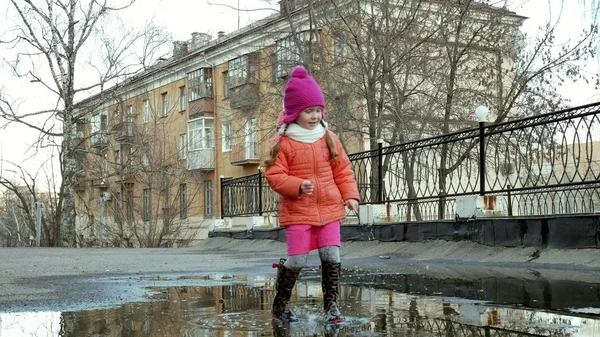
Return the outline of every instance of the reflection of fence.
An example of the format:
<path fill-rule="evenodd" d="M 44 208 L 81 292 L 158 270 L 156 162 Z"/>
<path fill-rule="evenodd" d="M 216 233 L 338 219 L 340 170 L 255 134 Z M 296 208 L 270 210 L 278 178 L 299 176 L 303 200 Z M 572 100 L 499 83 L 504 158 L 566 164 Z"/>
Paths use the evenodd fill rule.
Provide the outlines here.
<path fill-rule="evenodd" d="M 494 337 L 540 337 L 545 335 L 534 334 L 488 326 L 475 326 L 457 322 L 448 319 L 423 317 L 420 316 L 411 321 L 396 323 L 396 327 L 403 330 L 414 331 L 427 331 L 431 333 L 435 336 L 454 336 L 458 337 L 477 336 L 485 337 L 489 336 Z"/>
<path fill-rule="evenodd" d="M 454 218 L 457 197 L 472 195 L 502 195 L 508 198 L 508 215 L 541 215 L 587 213 L 600 212 L 600 142 L 593 137 L 600 124 L 600 103 L 588 105 L 527 118 L 484 126 L 482 122 L 479 127 L 441 136 L 384 147 L 349 155 L 357 180 L 362 204 L 392 204 L 405 221 Z M 262 208 L 252 209 L 238 202 L 232 206 L 227 203 L 237 197 L 223 199 L 224 217 L 246 214 L 261 214 L 268 211 Z M 242 182 L 256 179 L 256 174 L 236 179 L 238 198 L 242 199 L 255 188 L 270 190 L 263 181 L 256 186 Z M 224 196 L 232 185 L 225 180 L 221 188 Z M 268 212 L 277 211 L 271 207 Z"/>

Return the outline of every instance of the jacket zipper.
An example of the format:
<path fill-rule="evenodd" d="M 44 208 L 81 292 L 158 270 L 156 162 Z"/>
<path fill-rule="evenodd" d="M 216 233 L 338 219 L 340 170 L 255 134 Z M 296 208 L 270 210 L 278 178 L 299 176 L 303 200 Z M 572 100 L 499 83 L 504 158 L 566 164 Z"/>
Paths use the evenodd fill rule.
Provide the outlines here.
<path fill-rule="evenodd" d="M 320 204 L 319 203 L 320 196 L 318 184 L 317 169 L 317 162 L 318 160 L 314 144 L 316 143 L 312 143 L 311 146 L 313 151 L 314 161 L 314 167 L 315 187 L 317 195 L 317 206 L 319 217 L 321 227 L 322 225 L 323 227 L 323 220 L 320 208 Z"/>

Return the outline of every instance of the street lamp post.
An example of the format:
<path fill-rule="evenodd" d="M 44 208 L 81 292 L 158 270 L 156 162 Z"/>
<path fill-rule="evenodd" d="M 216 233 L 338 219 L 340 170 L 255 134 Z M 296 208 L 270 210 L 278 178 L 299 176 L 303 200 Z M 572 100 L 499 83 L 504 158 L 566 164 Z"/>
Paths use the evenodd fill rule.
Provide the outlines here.
<path fill-rule="evenodd" d="M 479 123 L 479 164 L 480 186 L 480 194 L 481 196 L 485 195 L 485 153 L 484 130 L 484 126 L 488 119 L 489 110 L 486 106 L 480 105 L 475 109 L 475 114 Z"/>

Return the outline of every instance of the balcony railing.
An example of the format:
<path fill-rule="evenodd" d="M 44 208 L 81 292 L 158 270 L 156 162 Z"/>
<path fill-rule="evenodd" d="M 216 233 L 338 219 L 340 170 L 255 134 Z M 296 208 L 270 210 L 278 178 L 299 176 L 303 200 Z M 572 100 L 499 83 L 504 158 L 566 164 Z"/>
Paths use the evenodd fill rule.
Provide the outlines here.
<path fill-rule="evenodd" d="M 117 123 L 116 128 L 117 131 L 116 138 L 120 141 L 134 136 L 134 126 L 133 122 L 122 122 L 118 124 Z"/>
<path fill-rule="evenodd" d="M 246 143 L 235 144 L 232 149 L 231 156 L 230 160 L 232 165 L 260 164 L 260 159 L 258 153 L 258 142 L 248 142 Z"/>
<path fill-rule="evenodd" d="M 200 116 L 205 113 L 214 113 L 214 99 L 211 97 L 201 97 L 197 99 L 189 102 L 188 103 L 188 118 L 191 119 Z"/>
<path fill-rule="evenodd" d="M 215 154 L 214 149 L 200 149 L 196 150 L 189 150 L 187 154 L 187 170 L 198 170 L 207 171 L 214 170 L 215 166 Z"/>
<path fill-rule="evenodd" d="M 98 131 L 100 132 L 96 132 L 91 135 L 91 146 L 103 146 L 107 145 L 108 140 L 107 139 L 107 135 L 105 131 Z"/>
<path fill-rule="evenodd" d="M 231 109 L 239 109 L 252 108 L 257 106 L 259 101 L 258 85 L 254 83 L 247 83 L 230 89 L 229 95 L 230 105 Z"/>

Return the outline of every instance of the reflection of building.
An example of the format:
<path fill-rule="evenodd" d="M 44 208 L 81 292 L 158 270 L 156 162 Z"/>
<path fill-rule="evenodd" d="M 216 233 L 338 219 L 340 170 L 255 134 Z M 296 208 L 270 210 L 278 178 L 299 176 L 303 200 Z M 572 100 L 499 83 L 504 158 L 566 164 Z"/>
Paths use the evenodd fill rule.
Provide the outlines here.
<path fill-rule="evenodd" d="M 249 337 L 271 335 L 271 320 L 270 309 L 274 294 L 272 277 L 257 276 L 253 277 L 213 274 L 209 276 L 199 276 L 179 281 L 197 286 L 167 286 L 152 288 L 149 301 L 125 304 L 117 308 L 63 313 L 22 313 L 0 314 L 0 336 L 18 336 L 21 331 L 32 332 L 36 337 L 56 336 L 58 330 L 65 336 L 152 336 L 167 337 L 242 336 Z M 522 307 L 498 306 L 481 301 L 450 297 L 406 294 L 391 290 L 373 288 L 369 286 L 341 286 L 339 303 L 345 316 L 350 318 L 351 324 L 341 327 L 340 336 L 351 335 L 420 336 L 424 335 L 466 337 L 479 336 L 514 337 L 541 336 L 564 336 L 579 337 L 598 336 L 600 332 L 600 320 L 592 315 L 574 313 L 546 312 L 542 310 Z M 302 320 L 290 336 L 323 336 L 323 325 L 317 323 L 322 310 L 319 278 L 307 280 L 301 279 L 292 297 L 292 304 Z M 155 280 L 155 285 L 171 280 Z"/>

